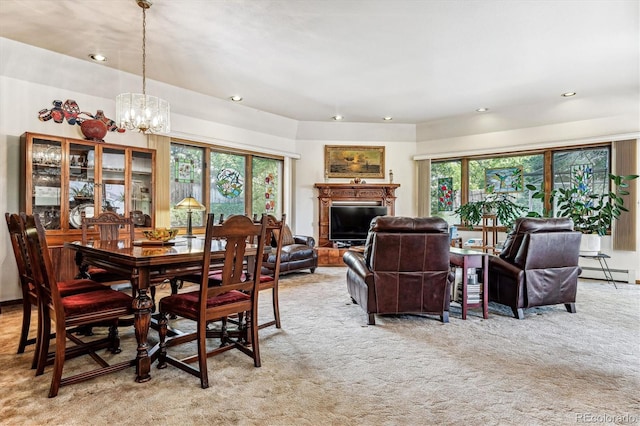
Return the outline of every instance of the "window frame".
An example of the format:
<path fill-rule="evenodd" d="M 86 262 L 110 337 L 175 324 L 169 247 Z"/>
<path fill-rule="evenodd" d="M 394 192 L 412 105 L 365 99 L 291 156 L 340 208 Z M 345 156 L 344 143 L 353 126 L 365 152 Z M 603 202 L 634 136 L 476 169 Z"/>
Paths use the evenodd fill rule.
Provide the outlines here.
<path fill-rule="evenodd" d="M 251 217 L 253 209 L 253 205 L 252 195 L 253 191 L 252 184 L 252 167 L 254 158 L 262 158 L 280 161 L 281 163 L 282 176 L 279 177 L 280 186 L 279 190 L 282 194 L 279 209 L 275 211 L 275 214 L 283 214 L 285 188 L 286 184 L 284 178 L 285 160 L 284 156 L 270 154 L 254 151 L 239 149 L 193 141 L 186 140 L 175 138 L 171 138 L 170 145 L 181 145 L 201 149 L 203 150 L 203 156 L 204 160 L 202 177 L 203 181 L 202 188 L 202 203 L 206 208 L 203 214 L 209 213 L 211 184 L 211 174 L 212 168 L 210 162 L 212 152 L 217 152 L 227 154 L 240 155 L 245 157 L 244 207 L 245 211 L 244 214 Z M 194 229 L 202 229 L 203 226 L 194 226 Z M 179 228 L 185 228 L 180 226 L 175 226 Z"/>
<path fill-rule="evenodd" d="M 550 148 L 503 152 L 499 153 L 487 153 L 476 155 L 445 157 L 430 160 L 432 164 L 442 162 L 461 161 L 461 171 L 460 204 L 463 205 L 469 202 L 469 162 L 472 160 L 478 160 L 509 157 L 514 157 L 530 155 L 543 155 L 543 188 L 545 195 L 543 207 L 546 211 L 553 211 L 550 199 L 550 195 L 553 185 L 553 154 L 556 152 L 579 151 L 587 149 L 607 148 L 609 157 L 608 161 L 609 167 L 609 173 L 612 173 L 613 166 L 613 146 L 612 142 L 603 142 L 599 143 L 575 145 L 571 146 L 561 146 Z M 474 231 L 481 230 L 482 226 L 473 226 Z M 431 182 L 431 176 L 429 176 L 428 184 L 430 194 Z M 457 222 L 454 226 L 463 227 L 461 223 Z M 609 187 L 610 191 L 610 181 L 608 181 Z M 506 228 L 502 227 L 503 232 Z"/>

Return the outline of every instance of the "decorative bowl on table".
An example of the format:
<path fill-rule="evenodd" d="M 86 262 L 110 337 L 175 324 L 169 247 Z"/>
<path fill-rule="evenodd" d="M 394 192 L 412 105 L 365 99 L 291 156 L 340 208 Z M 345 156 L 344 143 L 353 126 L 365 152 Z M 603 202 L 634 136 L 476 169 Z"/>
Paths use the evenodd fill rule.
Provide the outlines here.
<path fill-rule="evenodd" d="M 178 229 L 158 228 L 160 229 L 146 230 L 142 230 L 143 234 L 147 240 L 152 241 L 157 241 L 166 242 L 174 238 L 178 234 Z"/>

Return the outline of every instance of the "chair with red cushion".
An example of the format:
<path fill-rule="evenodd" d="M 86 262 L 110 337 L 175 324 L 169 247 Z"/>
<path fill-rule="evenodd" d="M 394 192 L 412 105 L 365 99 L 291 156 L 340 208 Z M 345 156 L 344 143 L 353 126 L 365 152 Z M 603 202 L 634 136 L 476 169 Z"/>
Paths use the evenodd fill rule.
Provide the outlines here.
<path fill-rule="evenodd" d="M 31 321 L 31 309 L 33 305 L 37 307 L 38 301 L 37 289 L 35 285 L 22 224 L 20 217 L 17 213 L 11 214 L 6 212 L 5 216 L 16 262 L 18 269 L 22 293 L 23 314 L 22 327 L 17 353 L 24 353 L 26 346 L 36 344 L 31 368 L 36 369 L 39 356 L 39 351 L 41 344 L 37 338 L 28 338 Z M 62 297 L 85 292 L 104 289 L 104 286 L 89 280 L 80 279 L 62 282 L 58 282 L 58 286 Z M 40 329 L 41 323 L 39 318 L 37 328 Z"/>
<path fill-rule="evenodd" d="M 214 214 L 208 214 L 200 287 L 197 291 L 169 295 L 161 299 L 159 303 L 160 318 L 159 323 L 159 349 L 158 368 L 166 368 L 168 363 L 200 378 L 202 388 L 208 388 L 207 358 L 235 348 L 251 357 L 256 368 L 261 366 L 259 347 L 257 318 L 258 308 L 258 287 L 262 258 L 261 254 L 264 249 L 267 220 L 265 216 L 260 224 L 255 224 L 250 218 L 238 215 L 229 217 L 222 225 L 214 225 Z M 218 286 L 209 286 L 209 273 L 211 265 L 211 247 L 213 239 L 225 239 L 224 266 L 222 272 L 222 283 Z M 167 338 L 168 316 L 172 314 L 197 322 L 197 332 Z M 207 330 L 207 323 L 224 319 L 233 315 L 240 315 L 246 318 L 236 338 L 225 332 Z M 198 354 L 182 359 L 174 358 L 167 353 L 167 348 L 197 339 Z M 253 270 L 249 271 L 252 279 L 245 281 L 244 262 L 247 242 L 255 239 L 257 254 Z M 206 338 L 220 337 L 221 345 L 207 352 Z M 199 369 L 189 365 L 197 360 L 199 364 Z"/>
<path fill-rule="evenodd" d="M 38 337 L 42 342 L 36 375 L 42 374 L 46 365 L 50 339 L 42 336 L 49 337 L 51 329 L 51 321 L 55 322 L 56 342 L 52 376 L 49 397 L 55 397 L 58 393 L 59 387 L 83 381 L 127 368 L 134 365 L 134 359 L 110 365 L 94 351 L 107 347 L 114 353 L 120 353 L 117 325 L 120 317 L 132 314 L 132 297 L 109 288 L 71 295 L 62 297 L 58 284 L 55 278 L 56 274 L 51 259 L 45 236 L 45 232 L 38 215 L 28 215 L 21 213 L 20 217 L 23 228 L 35 285 L 38 297 L 39 311 L 42 319 Z M 62 373 L 65 360 L 68 356 L 76 356 L 82 354 L 88 354 L 99 364 L 100 368 L 63 378 Z M 106 323 L 110 324 L 108 337 L 85 343 L 68 331 L 79 326 L 92 325 L 97 323 Z M 67 338 L 78 345 L 67 349 Z"/>
<path fill-rule="evenodd" d="M 274 320 L 271 320 L 259 325 L 260 329 L 274 325 L 278 328 L 281 328 L 279 305 L 278 285 L 280 272 L 281 253 L 283 245 L 282 242 L 284 233 L 282 231 L 285 225 L 286 217 L 284 213 L 280 221 L 274 215 L 267 215 L 267 224 L 266 241 L 275 243 L 275 246 L 270 253 L 265 253 L 263 257 L 263 264 L 270 258 L 275 259 L 272 269 L 262 267 L 259 284 L 259 292 L 271 289 Z M 213 286 L 220 285 L 222 281 L 222 271 L 212 267 L 209 274 L 209 286 Z M 193 282 L 197 283 L 201 281 L 201 274 L 191 274 L 191 275 L 183 277 L 184 281 Z M 257 215 L 253 215 L 254 222 L 258 222 Z M 245 280 L 247 276 L 243 275 L 242 279 Z"/>
<path fill-rule="evenodd" d="M 120 240 L 120 231 L 124 228 L 127 233 L 127 237 L 132 243 L 135 239 L 135 230 L 133 218 L 133 214 L 129 217 L 124 217 L 114 212 L 108 211 L 99 214 L 93 217 L 86 217 L 84 210 L 81 215 L 82 244 L 87 244 L 90 239 L 97 239 L 101 241 L 107 241 Z M 95 266 L 83 264 L 80 259 L 76 259 L 83 278 L 89 278 L 95 281 L 106 284 L 129 281 L 129 276 L 115 273 Z"/>

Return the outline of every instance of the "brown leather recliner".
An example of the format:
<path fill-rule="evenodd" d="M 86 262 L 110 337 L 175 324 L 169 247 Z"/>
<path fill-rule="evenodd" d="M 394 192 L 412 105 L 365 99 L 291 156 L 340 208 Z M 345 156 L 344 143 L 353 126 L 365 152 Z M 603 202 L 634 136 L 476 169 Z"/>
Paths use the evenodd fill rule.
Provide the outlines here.
<path fill-rule="evenodd" d="M 281 255 L 280 271 L 280 275 L 302 270 L 309 269 L 313 274 L 318 265 L 318 255 L 315 249 L 315 240 L 312 236 L 292 235 L 290 228 L 285 224 L 283 230 Z M 263 261 L 263 269 L 274 271 L 276 264 L 275 249 L 273 253 L 268 255 Z M 276 244 L 277 236 L 273 234 L 273 238 L 271 244 L 273 248 Z"/>
<path fill-rule="evenodd" d="M 439 315 L 442 321 L 446 323 L 449 319 L 450 288 L 453 278 L 449 265 L 449 238 L 447 222 L 440 218 L 419 218 L 380 216 L 371 221 L 365 247 L 364 254 L 348 251 L 342 257 L 347 266 L 347 285 L 350 296 L 368 315 L 368 324 L 375 324 L 374 314 L 388 314 L 411 313 Z"/>
<path fill-rule="evenodd" d="M 507 237 L 503 250 L 499 256 L 489 256 L 489 300 L 511 307 L 515 317 L 519 319 L 523 319 L 523 309 L 538 306 L 564 304 L 568 312 L 575 313 L 575 304 L 578 276 L 581 272 L 578 262 L 581 234 L 573 229 L 573 222 L 568 218 L 520 218 L 515 221 L 514 229 Z"/>

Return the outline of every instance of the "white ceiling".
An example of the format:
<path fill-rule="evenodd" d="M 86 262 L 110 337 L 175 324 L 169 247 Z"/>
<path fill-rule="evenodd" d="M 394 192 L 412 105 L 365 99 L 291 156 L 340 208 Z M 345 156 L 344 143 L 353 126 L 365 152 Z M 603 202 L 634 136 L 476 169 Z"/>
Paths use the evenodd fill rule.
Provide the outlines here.
<path fill-rule="evenodd" d="M 640 99 L 640 9 L 638 0 L 540 0 L 156 0 L 147 13 L 147 78 L 224 99 L 236 93 L 244 97 L 243 105 L 302 121 L 329 121 L 334 114 L 342 114 L 348 122 L 380 123 L 383 116 L 393 116 L 393 123 L 430 123 L 474 115 L 476 107 L 490 107 L 490 113 L 507 112 L 524 127 L 536 124 L 536 115 L 557 109 L 566 100 L 559 95 L 571 90 L 590 100 Z M 101 53 L 109 58 L 105 66 L 141 75 L 142 11 L 133 0 L 0 0 L 0 36 L 89 61 L 89 53 Z"/>

